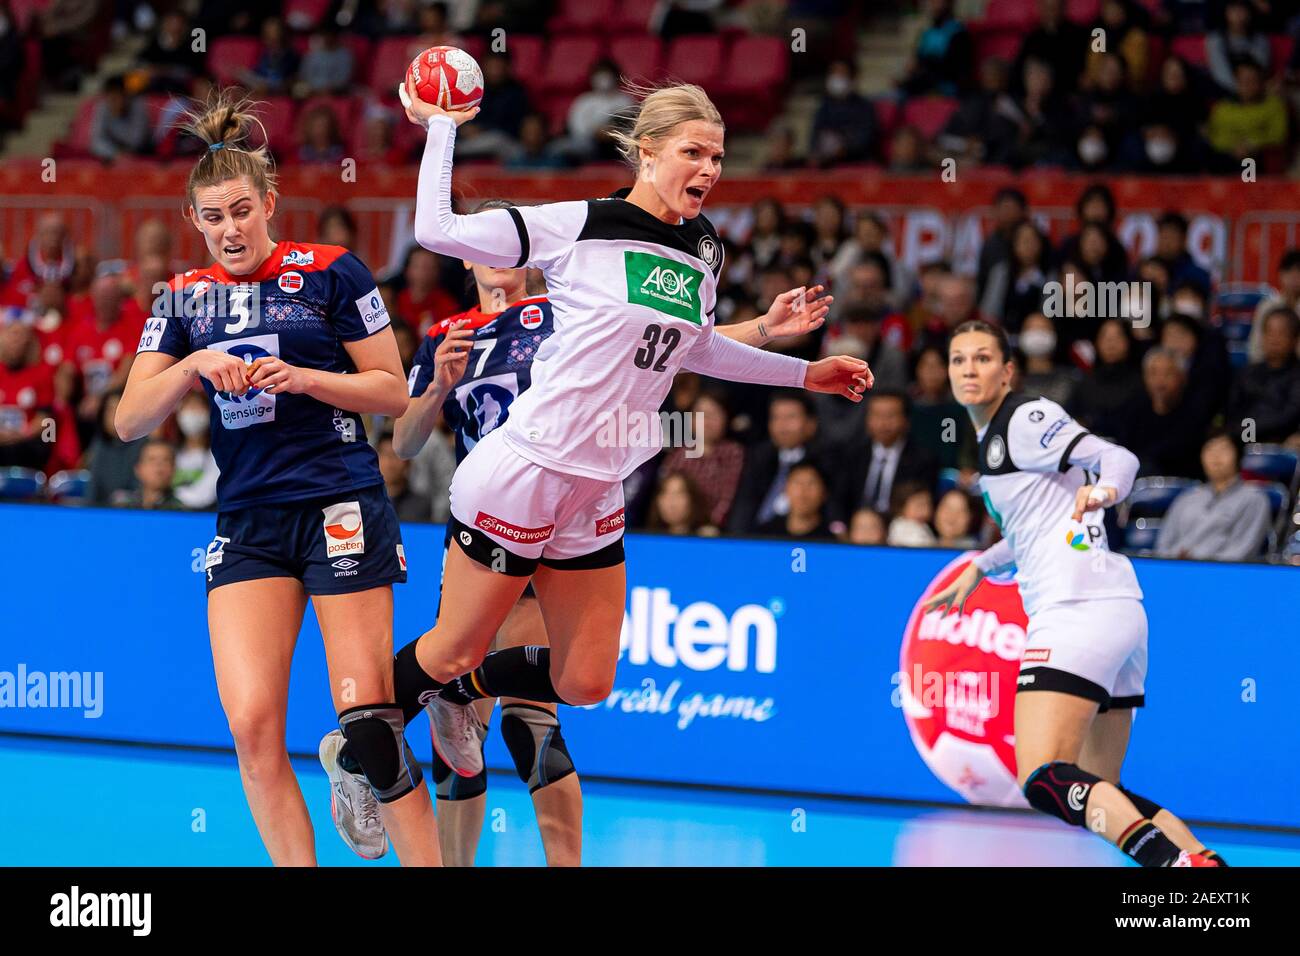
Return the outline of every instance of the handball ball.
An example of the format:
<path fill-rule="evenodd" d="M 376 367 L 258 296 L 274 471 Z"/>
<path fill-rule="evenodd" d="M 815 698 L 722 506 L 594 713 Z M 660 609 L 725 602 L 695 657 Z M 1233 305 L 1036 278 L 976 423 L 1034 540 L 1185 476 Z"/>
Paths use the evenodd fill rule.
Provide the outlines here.
<path fill-rule="evenodd" d="M 484 81 L 480 66 L 470 54 L 455 47 L 437 46 L 420 53 L 410 64 L 408 74 L 420 99 L 444 110 L 459 111 L 471 109 L 480 103 L 483 93 Z"/>

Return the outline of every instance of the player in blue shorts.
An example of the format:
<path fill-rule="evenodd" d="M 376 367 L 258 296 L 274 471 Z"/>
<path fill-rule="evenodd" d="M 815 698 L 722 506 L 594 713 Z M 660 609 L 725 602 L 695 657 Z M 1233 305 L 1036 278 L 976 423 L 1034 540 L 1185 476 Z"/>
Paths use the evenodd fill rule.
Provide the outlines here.
<path fill-rule="evenodd" d="M 219 467 L 217 531 L 204 560 L 210 636 L 218 689 L 235 743 L 245 793 L 264 844 L 275 865 L 315 865 L 314 831 L 286 751 L 285 726 L 291 659 L 309 596 L 321 628 L 341 731 L 372 786 L 376 803 L 352 808 L 371 828 L 390 834 L 403 864 L 438 865 L 440 858 L 432 804 L 418 766 L 404 742 L 402 712 L 394 703 L 392 664 L 392 585 L 407 578 L 398 522 L 361 420 L 364 414 L 402 415 L 407 405 L 399 352 L 373 277 L 360 260 L 342 247 L 273 240 L 268 229 L 279 199 L 268 154 L 244 144 L 254 122 L 246 103 L 221 94 L 186 127 L 209 146 L 190 172 L 187 217 L 203 235 L 214 264 L 179 275 L 155 302 L 114 421 L 123 440 L 134 440 L 155 430 L 199 381 L 213 403 L 211 447 Z"/>
<path fill-rule="evenodd" d="M 408 379 L 411 403 L 396 425 L 393 445 L 400 456 L 411 459 L 421 451 L 442 418 L 454 434 L 458 464 L 482 438 L 506 422 L 513 401 L 530 386 L 532 359 L 553 328 L 551 305 L 544 294 L 528 296 L 528 270 L 464 264 L 474 279 L 480 306 L 433 325 L 416 353 Z M 521 779 L 530 787 L 548 865 L 579 865 L 581 858 L 582 797 L 579 781 L 561 729 L 555 703 L 501 698 L 501 731 Z M 440 844 L 446 865 L 472 865 L 485 812 L 486 770 L 460 777 L 438 754 L 437 735 L 433 735 Z M 752 344 L 813 331 L 821 325 L 833 299 L 820 286 L 785 293 L 765 319 L 721 327 L 722 334 Z M 492 649 L 548 645 L 545 625 L 530 583 L 498 631 Z M 364 793 L 365 778 L 335 772 L 330 779 L 347 793 L 336 805 Z M 482 723 L 475 727 L 482 742 L 497 699 L 489 698 L 473 704 Z M 340 733 L 333 730 L 322 744 L 322 753 L 344 746 Z M 339 831 L 354 849 L 365 842 L 367 834 Z M 494 199 L 480 204 L 478 211 L 512 208 L 509 202 Z M 448 522 L 445 549 L 452 544 L 452 524 Z"/>

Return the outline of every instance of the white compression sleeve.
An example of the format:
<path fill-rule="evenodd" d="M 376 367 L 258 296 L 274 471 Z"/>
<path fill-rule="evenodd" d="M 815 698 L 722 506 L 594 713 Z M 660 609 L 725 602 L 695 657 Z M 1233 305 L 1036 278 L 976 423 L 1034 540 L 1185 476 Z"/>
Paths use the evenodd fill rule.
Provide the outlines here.
<path fill-rule="evenodd" d="M 803 388 L 808 362 L 797 358 L 752 347 L 710 330 L 703 338 L 693 346 L 683 363 L 683 368 L 724 380 L 793 388 Z"/>
<path fill-rule="evenodd" d="M 1014 555 L 1008 539 L 1003 538 L 975 557 L 972 562 L 981 572 L 987 575 L 1014 563 Z"/>
<path fill-rule="evenodd" d="M 454 121 L 444 116 L 434 116 L 429 123 L 426 143 L 419 173 L 414 228 L 415 239 L 423 247 L 431 251 L 473 263 L 502 268 L 518 267 L 522 245 L 515 218 L 506 209 L 493 209 L 470 215 L 457 215 L 452 212 L 451 195 L 452 162 L 456 132 Z"/>
<path fill-rule="evenodd" d="M 1116 488 L 1116 503 L 1123 500 L 1130 492 L 1139 467 L 1139 459 L 1127 449 L 1087 433 L 1077 441 L 1067 458 L 1070 464 L 1080 466 L 1099 475 L 1097 484 Z"/>

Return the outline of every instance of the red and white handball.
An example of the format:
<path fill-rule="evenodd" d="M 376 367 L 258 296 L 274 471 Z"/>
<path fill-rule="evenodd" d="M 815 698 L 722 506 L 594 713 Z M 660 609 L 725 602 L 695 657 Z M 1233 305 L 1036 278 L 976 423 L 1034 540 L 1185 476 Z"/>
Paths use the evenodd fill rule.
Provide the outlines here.
<path fill-rule="evenodd" d="M 459 111 L 471 109 L 479 104 L 483 96 L 484 80 L 480 66 L 470 54 L 458 48 L 438 45 L 420 53 L 409 65 L 408 74 L 420 99 L 444 110 Z"/>

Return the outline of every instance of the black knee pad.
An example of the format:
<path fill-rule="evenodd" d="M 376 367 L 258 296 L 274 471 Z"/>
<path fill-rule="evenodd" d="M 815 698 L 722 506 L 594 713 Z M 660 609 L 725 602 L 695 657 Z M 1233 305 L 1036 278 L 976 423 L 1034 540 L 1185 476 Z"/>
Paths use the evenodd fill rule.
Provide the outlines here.
<path fill-rule="evenodd" d="M 1116 786 L 1130 801 L 1146 819 L 1153 820 L 1156 814 L 1164 808 L 1152 801 L 1125 788 L 1121 783 Z"/>
<path fill-rule="evenodd" d="M 456 773 L 443 761 L 436 748 L 433 748 L 433 775 L 435 783 L 435 795 L 438 800 L 459 801 L 475 798 L 485 793 L 487 788 L 486 767 L 473 777 L 467 778 Z M 486 728 L 480 734 L 480 749 L 486 738 Z"/>
<path fill-rule="evenodd" d="M 576 771 L 566 747 L 557 717 L 543 708 L 524 704 L 511 704 L 502 708 L 501 728 L 502 736 L 513 759 L 520 779 L 528 785 L 530 793 L 557 781 Z"/>
<path fill-rule="evenodd" d="M 349 753 L 363 771 L 378 801 L 384 804 L 396 800 L 418 787 L 422 780 L 422 771 L 404 738 L 404 723 L 401 709 L 394 702 L 350 708 L 339 715 L 339 726 L 346 739 Z"/>
<path fill-rule="evenodd" d="M 1033 808 L 1063 820 L 1072 825 L 1087 827 L 1086 808 L 1092 787 L 1104 780 L 1070 763 L 1057 761 L 1044 764 L 1031 774 L 1024 785 L 1024 795 Z"/>

